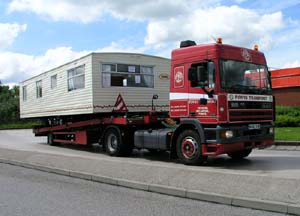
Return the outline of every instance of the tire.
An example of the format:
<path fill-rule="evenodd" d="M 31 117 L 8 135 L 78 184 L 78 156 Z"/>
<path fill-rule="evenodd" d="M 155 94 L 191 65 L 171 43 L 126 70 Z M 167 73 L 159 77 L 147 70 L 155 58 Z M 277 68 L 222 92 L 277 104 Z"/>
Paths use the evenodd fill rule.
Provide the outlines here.
<path fill-rule="evenodd" d="M 207 158 L 206 156 L 202 156 L 201 141 L 199 134 L 196 131 L 192 130 L 186 130 L 179 134 L 176 144 L 176 152 L 181 162 L 187 165 L 196 165 L 201 164 L 205 162 Z"/>
<path fill-rule="evenodd" d="M 51 146 L 57 146 L 58 144 L 58 143 L 53 141 L 54 138 L 52 133 L 49 133 L 47 136 L 47 144 Z"/>
<path fill-rule="evenodd" d="M 106 131 L 104 139 L 105 151 L 111 156 L 125 156 L 130 155 L 133 149 L 131 144 L 126 142 L 126 138 L 123 139 L 121 133 L 121 132 L 117 127 L 113 127 L 111 128 L 110 128 Z"/>
<path fill-rule="evenodd" d="M 226 154 L 233 159 L 238 160 L 242 159 L 248 156 L 249 156 L 252 151 L 252 149 L 245 149 L 243 150 L 230 153 Z"/>

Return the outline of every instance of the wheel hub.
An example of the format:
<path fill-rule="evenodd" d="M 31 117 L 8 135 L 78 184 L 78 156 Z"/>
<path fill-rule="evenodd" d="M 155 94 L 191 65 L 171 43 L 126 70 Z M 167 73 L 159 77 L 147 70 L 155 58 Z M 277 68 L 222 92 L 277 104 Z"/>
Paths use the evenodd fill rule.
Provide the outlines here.
<path fill-rule="evenodd" d="M 111 152 L 117 151 L 116 150 L 118 143 L 117 137 L 113 134 L 110 134 L 108 137 L 108 147 Z"/>
<path fill-rule="evenodd" d="M 187 137 L 183 139 L 181 146 L 181 151 L 184 157 L 187 158 L 191 158 L 195 156 L 198 151 L 198 144 L 194 138 L 192 137 Z"/>

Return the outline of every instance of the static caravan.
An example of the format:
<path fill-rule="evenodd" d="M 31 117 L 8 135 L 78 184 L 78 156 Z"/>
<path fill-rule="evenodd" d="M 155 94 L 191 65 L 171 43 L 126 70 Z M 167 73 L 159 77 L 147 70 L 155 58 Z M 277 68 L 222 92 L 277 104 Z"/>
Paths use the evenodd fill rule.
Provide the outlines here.
<path fill-rule="evenodd" d="M 168 111 L 169 107 L 169 84 L 170 60 L 165 58 L 141 54 L 123 53 L 92 53 L 83 57 L 48 71 L 24 81 L 20 83 L 20 114 L 21 118 L 32 118 L 79 115 L 83 114 L 110 113 L 116 109 L 123 109 L 125 106 L 126 112 L 147 112 L 151 110 L 153 95 L 158 95 L 158 97 L 154 102 L 157 111 Z"/>

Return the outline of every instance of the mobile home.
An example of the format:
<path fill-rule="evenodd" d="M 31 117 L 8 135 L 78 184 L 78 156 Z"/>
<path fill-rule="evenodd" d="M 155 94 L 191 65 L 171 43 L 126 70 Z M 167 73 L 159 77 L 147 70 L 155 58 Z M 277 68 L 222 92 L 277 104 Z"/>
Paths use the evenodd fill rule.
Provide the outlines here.
<path fill-rule="evenodd" d="M 151 110 L 153 95 L 158 95 L 158 99 L 155 100 L 155 109 L 161 111 L 168 111 L 169 107 L 169 81 L 170 59 L 141 54 L 125 53 L 90 53 L 90 54 L 26 80 L 20 83 L 20 114 L 21 118 L 33 118 L 100 113 L 111 113 L 116 107 L 116 102 L 119 98 L 124 103 L 128 112 L 146 112 Z"/>

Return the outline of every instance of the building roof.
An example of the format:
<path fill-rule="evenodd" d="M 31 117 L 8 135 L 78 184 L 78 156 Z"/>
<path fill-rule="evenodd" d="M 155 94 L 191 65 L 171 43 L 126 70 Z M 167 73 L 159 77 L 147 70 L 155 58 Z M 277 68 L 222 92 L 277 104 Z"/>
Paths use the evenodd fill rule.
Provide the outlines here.
<path fill-rule="evenodd" d="M 282 88 L 299 87 L 300 89 L 300 67 L 296 67 L 298 68 L 288 68 L 276 70 L 271 71 L 272 87 L 274 89 Z"/>

